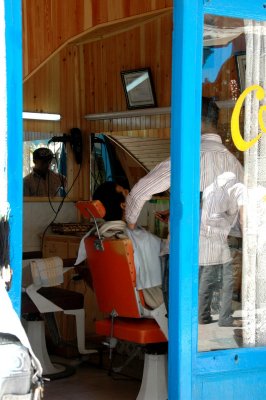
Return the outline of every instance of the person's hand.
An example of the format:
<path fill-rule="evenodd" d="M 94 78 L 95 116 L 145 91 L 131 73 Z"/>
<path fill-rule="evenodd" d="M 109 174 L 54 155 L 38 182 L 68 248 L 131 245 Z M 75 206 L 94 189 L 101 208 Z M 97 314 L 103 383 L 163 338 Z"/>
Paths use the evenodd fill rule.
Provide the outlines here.
<path fill-rule="evenodd" d="M 169 210 L 165 210 L 163 211 L 159 211 L 155 213 L 155 218 L 157 218 L 159 220 L 164 223 L 168 223 L 170 213 Z"/>
<path fill-rule="evenodd" d="M 131 230 L 134 230 L 136 227 L 136 223 L 133 224 L 127 223 L 127 227 Z"/>

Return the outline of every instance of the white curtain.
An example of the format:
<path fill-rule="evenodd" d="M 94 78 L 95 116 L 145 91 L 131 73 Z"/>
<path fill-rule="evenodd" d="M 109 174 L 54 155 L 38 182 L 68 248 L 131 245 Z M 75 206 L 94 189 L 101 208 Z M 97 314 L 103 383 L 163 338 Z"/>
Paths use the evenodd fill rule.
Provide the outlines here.
<path fill-rule="evenodd" d="M 261 138 L 255 145 L 245 152 L 245 183 L 247 190 L 247 200 L 244 215 L 243 250 L 243 273 L 242 296 L 244 321 L 243 334 L 243 341 L 245 346 L 253 346 L 266 345 L 266 134 L 263 134 Z M 246 51 L 246 87 L 254 85 L 259 85 L 264 88 L 266 94 L 266 22 L 245 21 Z M 266 100 L 258 101 L 253 91 L 246 99 L 245 104 L 245 115 L 244 132 L 245 140 L 248 141 L 254 138 L 261 132 L 258 120 L 258 113 L 261 106 L 266 104 Z M 264 117 L 264 123 L 266 126 L 266 118 Z"/>

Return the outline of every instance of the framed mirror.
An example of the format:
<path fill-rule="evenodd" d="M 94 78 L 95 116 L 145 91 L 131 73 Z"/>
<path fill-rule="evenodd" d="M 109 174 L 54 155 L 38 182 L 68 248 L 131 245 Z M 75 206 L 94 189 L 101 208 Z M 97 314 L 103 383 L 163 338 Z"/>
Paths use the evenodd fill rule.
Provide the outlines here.
<path fill-rule="evenodd" d="M 152 80 L 151 72 L 149 68 L 145 68 L 143 69 L 124 71 L 121 72 L 121 76 L 126 98 L 127 105 L 128 109 L 132 109 L 152 107 L 156 107 L 156 100 L 155 93 Z"/>
<path fill-rule="evenodd" d="M 62 143 L 49 143 L 50 137 L 41 137 L 36 134 L 26 135 L 26 140 L 24 140 L 23 153 L 23 185 L 24 201 L 50 201 L 51 198 L 54 201 L 61 201 L 67 192 L 67 153 L 65 145 Z"/>

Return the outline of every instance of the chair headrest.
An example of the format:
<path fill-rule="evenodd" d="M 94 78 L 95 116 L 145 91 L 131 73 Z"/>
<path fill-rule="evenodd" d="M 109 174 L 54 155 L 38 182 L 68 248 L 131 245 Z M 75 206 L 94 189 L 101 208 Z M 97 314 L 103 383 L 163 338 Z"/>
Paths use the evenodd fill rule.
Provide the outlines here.
<path fill-rule="evenodd" d="M 105 208 L 102 203 L 98 200 L 94 200 L 90 201 L 77 201 L 76 206 L 84 217 L 87 218 L 91 218 L 92 216 L 95 218 L 104 218 L 106 212 Z"/>

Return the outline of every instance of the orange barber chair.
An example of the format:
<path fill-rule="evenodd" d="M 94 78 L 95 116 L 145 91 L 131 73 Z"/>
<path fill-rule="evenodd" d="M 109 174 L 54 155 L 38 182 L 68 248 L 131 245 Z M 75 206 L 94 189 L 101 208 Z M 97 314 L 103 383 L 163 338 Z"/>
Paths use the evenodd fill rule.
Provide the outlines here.
<path fill-rule="evenodd" d="M 108 222 L 98 225 L 96 219 L 105 217 L 105 209 L 100 201 L 83 201 L 77 203 L 77 207 L 85 217 L 92 217 L 95 223 L 95 232 L 84 240 L 88 263 L 92 276 L 94 289 L 99 308 L 104 313 L 109 313 L 110 317 L 96 322 L 96 333 L 109 337 L 110 348 L 114 347 L 116 340 L 132 342 L 144 346 L 154 344 L 167 343 L 167 323 L 166 312 L 164 304 L 157 309 L 151 310 L 145 304 L 143 294 L 136 287 L 136 274 L 134 262 L 133 248 L 131 240 L 124 235 L 120 235 L 117 230 L 119 225 L 125 228 L 125 224 L 121 221 Z M 153 354 L 145 353 L 144 367 L 141 387 L 138 395 L 137 400 L 164 400 L 168 399 L 167 384 L 167 354 Z"/>

